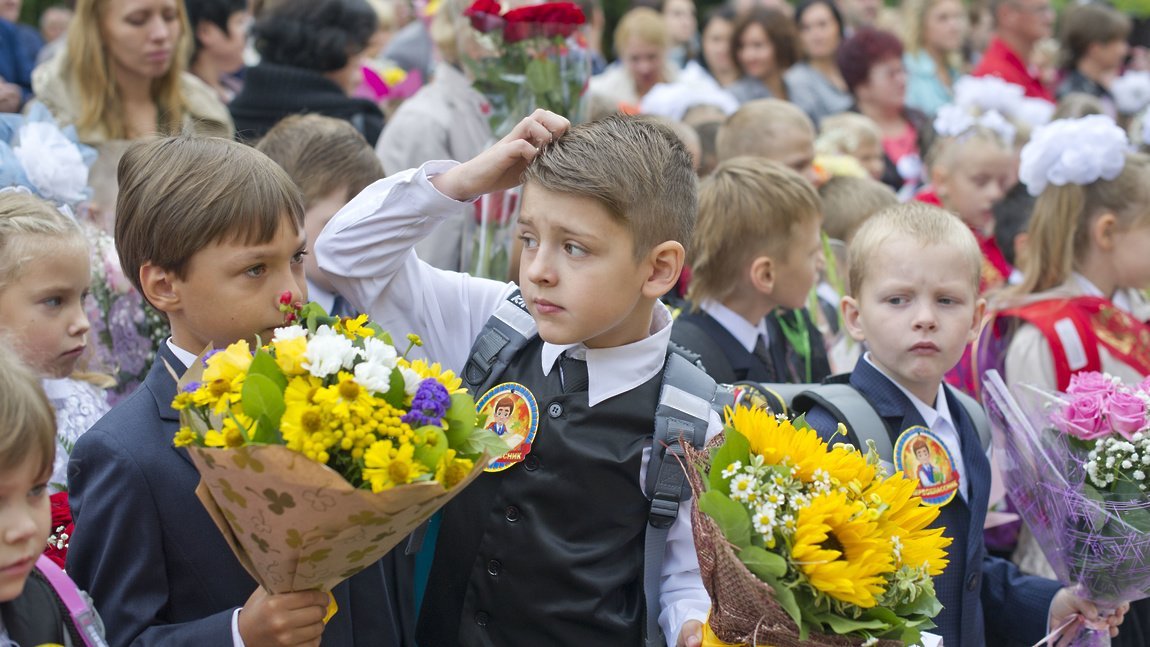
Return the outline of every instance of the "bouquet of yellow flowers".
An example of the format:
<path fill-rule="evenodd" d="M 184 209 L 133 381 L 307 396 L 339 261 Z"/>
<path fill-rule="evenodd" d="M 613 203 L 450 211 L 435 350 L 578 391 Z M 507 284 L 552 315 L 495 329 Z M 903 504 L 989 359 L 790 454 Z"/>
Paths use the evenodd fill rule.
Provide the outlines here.
<path fill-rule="evenodd" d="M 698 500 L 692 519 L 701 572 L 713 605 L 704 633 L 704 645 L 838 645 L 917 644 L 941 608 L 934 591 L 932 577 L 944 572 L 948 540 L 940 529 L 929 529 L 939 512 L 912 495 L 916 485 L 900 473 L 886 476 L 873 451 L 865 456 L 846 443 L 830 447 L 800 418 L 793 423 L 764 409 L 741 407 L 729 412 L 721 444 L 710 454 L 688 450 L 688 458 L 700 469 L 688 471 Z"/>
<path fill-rule="evenodd" d="M 318 305 L 291 306 L 289 293 L 280 301 L 291 325 L 276 329 L 273 339 L 253 351 L 246 340 L 206 354 L 183 375 L 173 407 L 181 413 L 181 427 L 174 440 L 176 446 L 186 447 L 202 478 L 197 493 L 242 564 L 263 587 L 273 593 L 313 589 L 327 590 L 379 559 L 484 470 L 490 456 L 505 453 L 505 443 L 476 424 L 475 404 L 454 374 L 422 360 L 410 361 L 404 356 L 421 341 L 411 335 L 406 352 L 398 352 L 389 335 L 365 317 L 349 318 L 329 317 Z"/>

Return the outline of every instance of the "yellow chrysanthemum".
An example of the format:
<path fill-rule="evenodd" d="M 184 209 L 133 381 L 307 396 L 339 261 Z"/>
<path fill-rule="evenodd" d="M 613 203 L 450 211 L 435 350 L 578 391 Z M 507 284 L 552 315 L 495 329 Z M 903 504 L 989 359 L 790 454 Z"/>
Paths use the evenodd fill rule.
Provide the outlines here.
<path fill-rule="evenodd" d="M 863 608 L 873 607 L 884 590 L 887 574 L 894 571 L 891 543 L 881 533 L 877 523 L 868 517 L 864 506 L 857 502 L 852 502 L 839 490 L 813 497 L 808 506 L 798 511 L 791 556 L 813 588 L 834 599 Z"/>
<path fill-rule="evenodd" d="M 189 427 L 181 427 L 174 439 L 173 444 L 177 447 L 184 447 L 192 445 L 198 437 L 196 433 L 192 431 Z"/>
<path fill-rule="evenodd" d="M 276 341 L 273 345 L 275 360 L 281 371 L 288 377 L 297 376 L 307 374 L 307 370 L 302 367 L 307 349 L 307 340 L 304 336 Z"/>
<path fill-rule="evenodd" d="M 323 386 L 322 380 L 308 374 L 293 377 L 289 380 L 284 393 L 284 398 L 285 406 L 300 405 L 309 405 L 315 403 L 315 396 Z"/>
<path fill-rule="evenodd" d="M 929 529 L 930 524 L 934 522 L 940 511 L 938 507 L 925 505 L 913 494 L 918 482 L 907 478 L 901 473 L 897 473 L 884 480 L 875 482 L 864 494 L 863 500 L 872 509 L 878 511 L 877 520 L 881 533 L 886 537 L 897 537 L 901 547 L 896 566 L 905 565 L 913 567 L 925 566 L 932 576 L 940 575 L 948 564 L 946 548 L 951 544 L 952 539 L 942 536 L 942 529 Z"/>
<path fill-rule="evenodd" d="M 435 478 L 448 491 L 462 481 L 470 472 L 474 466 L 474 461 L 466 458 L 457 458 L 457 452 L 453 449 L 448 449 L 441 458 L 436 470 Z"/>
<path fill-rule="evenodd" d="M 361 418 L 370 418 L 378 400 L 365 388 L 359 385 L 352 374 L 345 371 L 339 371 L 336 383 L 318 390 L 314 395 L 313 399 L 317 403 L 330 407 L 332 415 L 342 420 L 355 416 Z"/>
<path fill-rule="evenodd" d="M 451 394 L 467 392 L 462 386 L 462 382 L 461 378 L 455 375 L 453 371 L 449 370 L 444 371 L 441 365 L 437 363 L 429 365 L 425 360 L 421 359 L 410 361 L 402 357 L 399 361 L 399 365 L 407 367 L 419 374 L 422 379 L 432 378 L 438 380 Z"/>
<path fill-rule="evenodd" d="M 338 327 L 346 336 L 354 340 L 358 337 L 370 337 L 374 336 L 373 330 L 367 327 L 368 319 L 367 314 L 361 314 L 354 318 L 342 318 Z"/>
<path fill-rule="evenodd" d="M 379 492 L 400 485 L 410 483 L 428 471 L 419 461 L 414 460 L 414 446 L 408 443 L 401 444 L 397 449 L 389 440 L 375 442 L 364 454 L 365 466 L 363 472 L 364 479 L 370 482 L 373 492 Z"/>
<path fill-rule="evenodd" d="M 314 461 L 326 464 L 330 457 L 327 450 L 339 440 L 335 433 L 331 431 L 331 418 L 327 410 L 319 405 L 296 402 L 287 406 L 281 421 L 281 433 L 288 448 L 301 453 Z"/>
<path fill-rule="evenodd" d="M 241 340 L 230 345 L 224 350 L 216 353 L 209 357 L 203 375 L 203 382 L 207 383 L 220 379 L 231 383 L 238 376 L 244 374 L 249 368 L 253 358 L 251 350 L 246 340 Z"/>

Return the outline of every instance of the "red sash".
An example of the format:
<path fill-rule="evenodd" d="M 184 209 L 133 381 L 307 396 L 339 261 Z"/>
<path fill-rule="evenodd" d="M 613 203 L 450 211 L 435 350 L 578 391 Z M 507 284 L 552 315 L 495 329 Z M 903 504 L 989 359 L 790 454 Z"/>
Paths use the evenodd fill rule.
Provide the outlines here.
<path fill-rule="evenodd" d="M 1150 375 L 1150 327 L 1116 306 L 1110 301 L 1100 297 L 1083 296 L 1067 299 L 1054 299 L 1039 301 L 1000 312 L 998 316 L 1018 318 L 1038 328 L 1046 339 L 1051 350 L 1059 390 L 1066 391 L 1072 374 L 1084 371 L 1103 371 L 1098 346 L 1105 347 L 1114 357 L 1132 367 L 1144 376 Z M 1064 321 L 1070 322 L 1082 343 L 1086 364 L 1071 370 L 1067 351 L 1056 328 Z"/>

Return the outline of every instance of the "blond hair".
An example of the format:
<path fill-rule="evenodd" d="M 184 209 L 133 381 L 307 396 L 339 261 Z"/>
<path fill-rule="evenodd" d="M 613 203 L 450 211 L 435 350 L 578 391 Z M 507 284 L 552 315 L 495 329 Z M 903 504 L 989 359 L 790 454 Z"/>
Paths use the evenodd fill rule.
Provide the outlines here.
<path fill-rule="evenodd" d="M 75 221 L 57 211 L 55 207 L 43 199 L 22 191 L 0 191 L 0 292 L 25 271 L 36 267 L 37 257 L 42 257 L 50 250 L 55 251 L 68 244 L 83 249 L 83 254 L 88 255 L 86 239 Z"/>
<path fill-rule="evenodd" d="M 820 134 L 815 143 L 816 153 L 823 155 L 832 155 L 836 154 L 855 155 L 862 146 L 869 144 L 876 146 L 880 145 L 882 136 L 879 127 L 872 119 L 861 114 L 848 112 L 825 117 L 820 123 Z"/>
<path fill-rule="evenodd" d="M 382 165 L 374 150 L 351 124 L 345 120 L 314 114 L 289 116 L 277 123 L 256 145 L 256 149 L 281 166 L 301 189 L 305 209 L 338 189 L 344 189 L 346 203 L 369 185 L 384 176 Z"/>
<path fill-rule="evenodd" d="M 869 177 L 840 177 L 831 178 L 817 190 L 822 201 L 823 219 L 823 229 L 830 238 L 849 243 L 855 233 L 864 221 L 879 211 L 898 203 L 897 195 L 890 187 Z"/>
<path fill-rule="evenodd" d="M 616 55 L 620 54 L 625 46 L 632 38 L 636 38 L 642 43 L 665 49 L 670 46 L 670 38 L 666 26 L 665 20 L 660 13 L 649 7 L 637 7 L 624 14 L 615 29 L 613 41 Z"/>
<path fill-rule="evenodd" d="M 719 162 L 741 156 L 756 156 L 769 157 L 775 141 L 781 133 L 798 129 L 803 129 L 809 132 L 813 141 L 815 133 L 813 124 L 808 116 L 799 108 L 792 103 L 776 99 L 761 99 L 745 103 L 722 124 L 715 143 Z"/>
<path fill-rule="evenodd" d="M 145 140 L 130 147 L 121 160 L 118 169 L 120 188 L 116 207 L 115 242 L 124 273 L 141 294 L 145 294 L 140 283 L 139 270 L 147 262 L 183 278 L 191 258 L 204 247 L 224 240 L 239 240 L 247 244 L 263 244 L 273 239 L 285 223 L 298 233 L 303 227 L 303 208 L 299 189 L 285 171 L 259 151 L 227 139 L 185 136 Z"/>
<path fill-rule="evenodd" d="M 1062 186 L 1048 185 L 1038 197 L 1028 229 L 1029 235 L 1026 260 L 1022 269 L 1025 279 L 1017 289 L 1018 294 L 1031 294 L 1057 287 L 1069 279 L 1076 265 L 1090 247 L 1090 222 L 1103 213 L 1112 213 L 1122 226 L 1127 227 L 1150 221 L 1146 206 L 1150 201 L 1150 156 L 1139 153 L 1127 153 L 1124 169 L 1113 181 L 1099 180 L 1088 185 L 1067 184 Z"/>
<path fill-rule="evenodd" d="M 56 448 L 56 425 L 54 409 L 44 392 L 40 383 L 31 370 L 17 359 L 13 352 L 0 353 L 0 469 L 9 474 L 30 459 L 38 460 L 41 472 L 46 476 L 52 469 Z"/>
<path fill-rule="evenodd" d="M 982 262 L 982 254 L 978 243 L 970 229 L 955 215 L 938 207 L 920 202 L 909 202 L 886 208 L 865 221 L 859 228 L 848 248 L 849 270 L 849 294 L 858 298 L 868 272 L 873 266 L 875 259 L 887 254 L 886 243 L 899 236 L 909 237 L 921 246 L 934 245 L 945 245 L 960 252 L 966 259 L 969 282 L 974 294 L 978 293 Z"/>
<path fill-rule="evenodd" d="M 704 300 L 722 301 L 738 286 L 736 278 L 743 275 L 749 262 L 761 255 L 781 257 L 792 244 L 796 227 L 820 218 L 821 202 L 812 185 L 796 172 L 778 163 L 759 157 L 738 157 L 723 162 L 701 183 L 699 191 L 699 216 L 693 239 L 691 260 L 692 278 L 687 296 L 695 305 Z"/>
<path fill-rule="evenodd" d="M 578 125 L 542 149 L 524 174 L 525 184 L 554 192 L 595 200 L 614 218 L 629 230 L 634 242 L 634 257 L 639 260 L 657 245 L 667 241 L 676 241 L 688 247 L 697 207 L 697 185 L 691 155 L 677 136 L 666 126 L 651 118 L 614 115 L 597 121 Z"/>
<path fill-rule="evenodd" d="M 957 136 L 936 137 L 929 145 L 924 161 L 927 168 L 933 170 L 937 168 L 952 170 L 954 166 L 961 158 L 961 153 L 967 150 L 974 144 L 980 144 L 992 146 L 1004 152 L 1011 152 L 1014 148 L 1014 142 L 1004 142 L 1000 134 L 983 126 L 976 125 Z"/>
<path fill-rule="evenodd" d="M 105 39 L 101 27 L 110 0 L 76 0 L 75 15 L 67 34 L 67 46 L 64 52 L 63 68 L 64 76 L 76 89 L 81 103 L 75 126 L 82 140 L 89 140 L 101 134 L 108 139 L 124 139 L 128 137 L 128 129 L 112 65 L 105 47 Z M 176 3 L 180 34 L 175 44 L 170 67 L 164 75 L 152 81 L 151 96 L 157 106 L 160 134 L 176 134 L 181 131 L 187 109 L 182 87 L 181 78 L 193 48 L 193 40 L 185 5 L 182 1 Z"/>

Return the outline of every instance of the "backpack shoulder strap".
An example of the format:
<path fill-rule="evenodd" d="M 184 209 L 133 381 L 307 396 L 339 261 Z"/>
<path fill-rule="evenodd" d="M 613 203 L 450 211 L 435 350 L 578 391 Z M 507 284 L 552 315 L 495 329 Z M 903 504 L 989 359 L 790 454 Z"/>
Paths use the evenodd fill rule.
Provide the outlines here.
<path fill-rule="evenodd" d="M 643 576 L 645 608 L 644 646 L 666 645 L 658 620 L 660 605 L 661 577 L 668 533 L 678 514 L 681 502 L 691 496 L 683 465 L 685 444 L 700 448 L 704 445 L 713 405 L 728 402 L 719 386 L 702 370 L 674 350 L 668 353 L 655 418 L 655 431 L 646 475 L 645 490 L 651 503 L 645 535 L 644 566 Z"/>
<path fill-rule="evenodd" d="M 705 371 L 720 381 L 734 380 L 734 370 L 721 347 L 710 334 L 689 315 L 680 315 L 674 322 L 672 330 L 672 341 L 696 354 L 701 362 Z"/>
<path fill-rule="evenodd" d="M 979 402 L 967 394 L 955 388 L 949 388 L 946 390 L 953 395 L 971 419 L 977 432 L 984 453 L 991 447 L 992 435 L 989 420 L 984 409 Z"/>
<path fill-rule="evenodd" d="M 485 324 L 473 345 L 462 375 L 464 385 L 477 400 L 492 386 L 492 382 L 504 373 L 511 361 L 538 332 L 536 325 L 526 308 L 526 304 L 519 290 L 515 290 L 499 306 Z"/>
<path fill-rule="evenodd" d="M 893 449 L 888 428 L 873 406 L 850 384 L 839 381 L 831 381 L 806 390 L 795 397 L 793 406 L 796 411 L 804 413 L 811 410 L 815 405 L 822 406 L 839 422 L 846 426 L 850 440 L 862 450 L 866 449 L 868 440 L 873 441 L 880 459 L 889 464 L 893 464 Z"/>
<path fill-rule="evenodd" d="M 36 561 L 36 569 L 45 579 L 53 592 L 66 619 L 65 623 L 73 640 L 78 640 L 77 647 L 108 647 L 104 637 L 104 627 L 90 600 L 84 595 L 73 581 L 53 562 L 42 554 Z"/>

